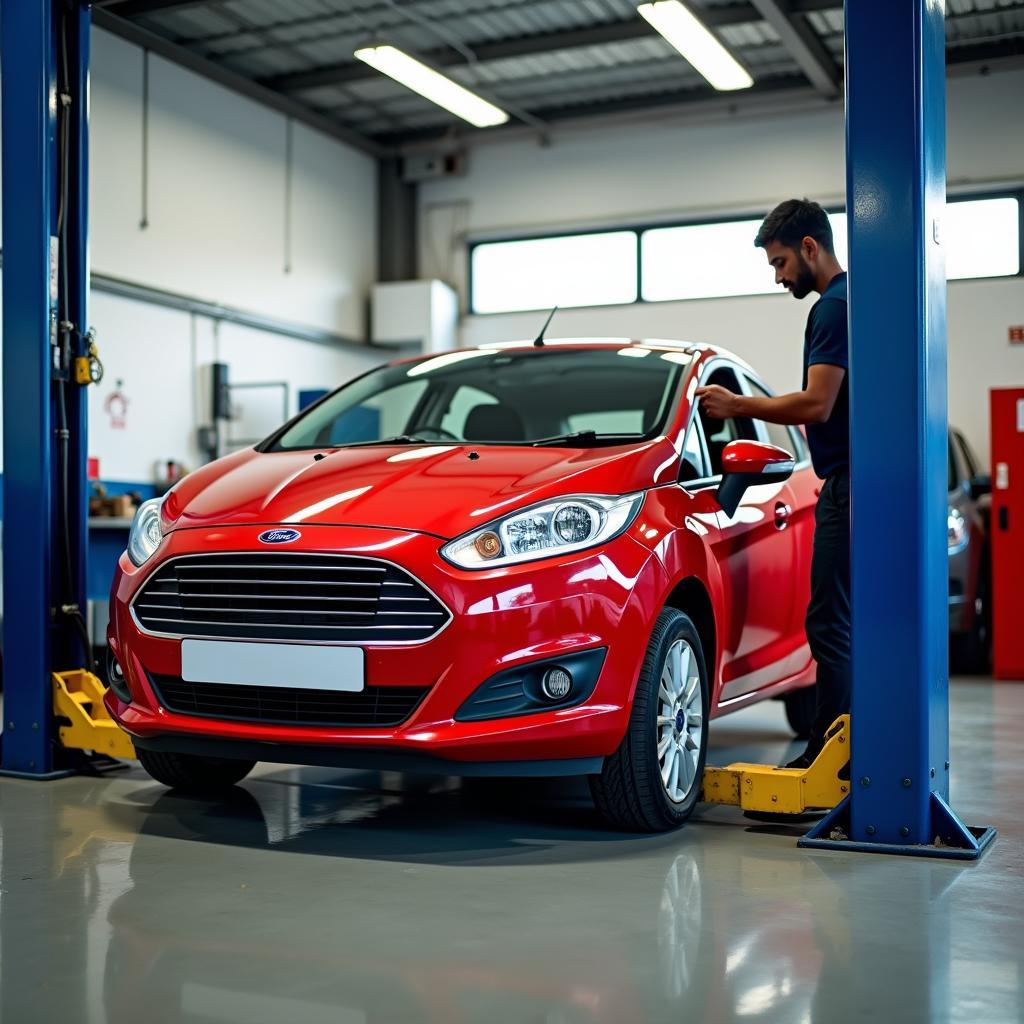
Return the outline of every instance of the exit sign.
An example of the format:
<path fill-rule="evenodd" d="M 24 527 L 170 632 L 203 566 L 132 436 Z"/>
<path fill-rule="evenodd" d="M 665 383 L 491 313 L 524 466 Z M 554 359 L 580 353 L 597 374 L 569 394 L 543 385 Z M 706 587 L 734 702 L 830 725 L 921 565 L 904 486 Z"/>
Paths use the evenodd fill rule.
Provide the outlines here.
<path fill-rule="evenodd" d="M 1009 342 L 1014 344 L 1024 343 L 1024 325 L 1017 325 L 1013 326 L 1010 326 L 1008 330 L 1009 336 Z"/>

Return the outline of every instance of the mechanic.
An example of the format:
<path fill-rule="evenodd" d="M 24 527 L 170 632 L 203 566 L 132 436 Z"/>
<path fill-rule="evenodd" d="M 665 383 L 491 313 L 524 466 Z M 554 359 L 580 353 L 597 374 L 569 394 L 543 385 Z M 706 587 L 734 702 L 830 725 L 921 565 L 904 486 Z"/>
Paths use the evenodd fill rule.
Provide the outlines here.
<path fill-rule="evenodd" d="M 823 207 L 809 200 L 790 199 L 777 206 L 764 220 L 753 243 L 765 251 L 776 280 L 800 300 L 813 291 L 821 295 L 809 311 L 804 338 L 802 390 L 772 398 L 740 396 L 714 384 L 696 390 L 704 413 L 713 418 L 751 417 L 778 424 L 804 424 L 814 469 L 823 482 L 816 510 L 810 597 L 805 624 L 808 641 L 817 665 L 816 713 L 806 751 L 784 767 L 807 768 L 823 747 L 827 730 L 836 717 L 850 711 L 850 555 L 847 276 L 835 257 L 831 227 Z"/>

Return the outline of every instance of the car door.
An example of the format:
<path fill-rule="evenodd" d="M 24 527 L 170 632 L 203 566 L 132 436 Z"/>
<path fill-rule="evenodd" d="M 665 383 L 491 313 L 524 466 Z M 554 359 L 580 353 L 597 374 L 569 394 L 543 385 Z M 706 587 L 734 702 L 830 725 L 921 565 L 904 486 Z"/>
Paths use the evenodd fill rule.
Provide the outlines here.
<path fill-rule="evenodd" d="M 780 668 L 790 668 L 794 672 L 802 670 L 810 660 L 810 651 L 806 641 L 805 618 L 810 595 L 810 573 L 814 531 L 814 511 L 822 483 L 811 470 L 809 449 L 801 428 L 754 420 L 764 440 L 793 454 L 795 466 L 793 474 L 783 487 L 778 499 L 788 510 L 786 531 L 790 533 L 793 549 L 791 574 L 789 639 L 784 647 L 788 655 Z M 743 373 L 744 382 L 754 397 L 774 397 L 771 391 L 759 380 L 748 373 Z M 783 676 L 792 674 L 783 670 Z"/>
<path fill-rule="evenodd" d="M 715 514 L 715 527 L 708 532 L 712 553 L 720 566 L 727 620 L 720 624 L 722 685 L 719 702 L 724 704 L 798 671 L 787 667 L 794 661 L 793 604 L 795 541 L 782 508 L 793 498 L 783 484 L 750 488 L 732 517 L 719 510 Z M 705 479 L 685 480 L 687 463 L 684 459 L 681 485 L 686 492 L 718 486 L 721 480 L 722 454 L 727 444 L 735 439 L 764 440 L 765 435 L 753 419 L 746 417 L 715 421 L 698 408 L 690 430 L 699 428 L 708 461 L 708 475 Z M 740 370 L 726 360 L 713 360 L 702 373 L 701 384 L 716 384 L 736 393 L 749 393 Z"/>

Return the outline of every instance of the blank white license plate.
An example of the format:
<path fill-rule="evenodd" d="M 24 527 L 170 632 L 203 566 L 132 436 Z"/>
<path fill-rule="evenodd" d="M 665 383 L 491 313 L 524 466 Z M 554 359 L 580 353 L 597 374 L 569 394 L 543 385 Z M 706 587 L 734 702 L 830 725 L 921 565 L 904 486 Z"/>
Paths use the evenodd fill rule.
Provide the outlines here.
<path fill-rule="evenodd" d="M 316 645 L 212 641 L 187 639 L 182 641 L 182 678 L 189 682 L 304 688 L 328 691 L 359 692 L 364 689 L 365 657 L 361 648 Z"/>

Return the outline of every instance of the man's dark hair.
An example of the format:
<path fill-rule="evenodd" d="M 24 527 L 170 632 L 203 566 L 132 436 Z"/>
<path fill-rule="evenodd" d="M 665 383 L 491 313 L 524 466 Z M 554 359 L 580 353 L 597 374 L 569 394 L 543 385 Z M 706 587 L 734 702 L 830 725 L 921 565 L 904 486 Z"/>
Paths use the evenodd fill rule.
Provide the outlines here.
<path fill-rule="evenodd" d="M 772 210 L 764 220 L 754 241 L 755 247 L 764 248 L 773 241 L 798 251 L 804 237 L 811 237 L 828 252 L 834 254 L 833 234 L 826 212 L 819 204 L 805 198 L 784 201 Z"/>

